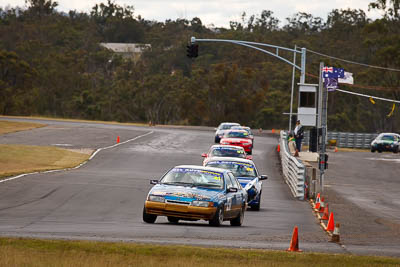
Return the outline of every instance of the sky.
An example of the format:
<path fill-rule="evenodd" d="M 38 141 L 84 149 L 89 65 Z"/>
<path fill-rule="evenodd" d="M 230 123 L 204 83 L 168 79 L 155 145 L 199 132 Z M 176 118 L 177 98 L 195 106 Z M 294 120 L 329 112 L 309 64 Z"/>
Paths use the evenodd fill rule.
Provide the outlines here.
<path fill-rule="evenodd" d="M 382 16 L 375 10 L 368 12 L 368 4 L 374 0 L 332 0 L 328 1 L 314 0 L 210 0 L 115 0 L 114 2 L 122 6 L 130 5 L 134 7 L 136 16 L 140 15 L 147 20 L 154 20 L 162 22 L 168 19 L 176 20 L 177 18 L 190 20 L 195 17 L 199 17 L 204 25 L 209 26 L 229 28 L 229 21 L 241 21 L 241 15 L 244 11 L 248 16 L 253 15 L 259 15 L 264 10 L 269 10 L 273 11 L 273 16 L 277 17 L 281 22 L 286 23 L 286 18 L 298 12 L 305 12 L 311 14 L 315 17 L 321 17 L 326 20 L 328 13 L 334 9 L 363 9 L 367 14 L 367 16 L 374 19 Z M 102 2 L 106 4 L 107 0 L 58 0 L 58 11 L 66 11 L 73 10 L 89 12 L 94 5 Z M 26 7 L 25 0 L 0 0 L 0 7 L 4 8 L 8 6 L 15 7 Z"/>

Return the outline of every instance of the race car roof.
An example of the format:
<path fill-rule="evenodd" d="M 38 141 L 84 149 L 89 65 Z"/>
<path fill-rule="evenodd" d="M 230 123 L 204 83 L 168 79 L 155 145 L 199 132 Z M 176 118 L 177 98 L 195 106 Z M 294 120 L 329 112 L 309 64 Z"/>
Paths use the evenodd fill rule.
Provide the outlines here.
<path fill-rule="evenodd" d="M 232 157 L 212 157 L 208 160 L 207 164 L 214 161 L 229 161 L 243 163 L 251 164 L 255 165 L 255 163 L 251 160 L 242 158 Z"/>
<path fill-rule="evenodd" d="M 194 169 L 199 170 L 210 171 L 224 173 L 230 172 L 230 171 L 225 169 L 212 167 L 208 167 L 196 165 L 179 165 L 174 167 L 175 168 L 181 168 Z"/>
<path fill-rule="evenodd" d="M 213 145 L 212 148 L 225 148 L 238 149 L 243 150 L 243 147 L 239 146 L 229 145 Z"/>

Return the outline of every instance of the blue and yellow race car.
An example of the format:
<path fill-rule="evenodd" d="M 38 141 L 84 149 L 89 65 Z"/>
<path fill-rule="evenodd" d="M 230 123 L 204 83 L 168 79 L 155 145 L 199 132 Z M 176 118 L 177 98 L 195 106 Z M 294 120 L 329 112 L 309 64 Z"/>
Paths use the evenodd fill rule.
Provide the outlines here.
<path fill-rule="evenodd" d="M 170 170 L 159 180 L 151 180 L 150 183 L 154 185 L 148 194 L 143 211 L 143 220 L 147 223 L 155 223 L 157 216 L 167 216 L 168 221 L 172 223 L 178 223 L 179 220 L 186 220 L 190 221 L 201 220 L 209 221 L 209 225 L 218 226 L 229 219 L 231 226 L 242 226 L 245 211 L 247 207 L 247 193 L 241 186 L 239 182 L 234 176 L 231 171 L 223 169 L 208 167 L 189 165 L 182 165 L 174 167 Z"/>
<path fill-rule="evenodd" d="M 239 158 L 219 157 L 211 157 L 205 166 L 209 167 L 213 167 L 226 169 L 231 171 L 238 180 L 242 186 L 248 194 L 248 205 L 253 210 L 259 211 L 260 209 L 262 190 L 262 180 L 266 180 L 268 177 L 265 175 L 260 175 L 253 161 L 251 160 Z"/>

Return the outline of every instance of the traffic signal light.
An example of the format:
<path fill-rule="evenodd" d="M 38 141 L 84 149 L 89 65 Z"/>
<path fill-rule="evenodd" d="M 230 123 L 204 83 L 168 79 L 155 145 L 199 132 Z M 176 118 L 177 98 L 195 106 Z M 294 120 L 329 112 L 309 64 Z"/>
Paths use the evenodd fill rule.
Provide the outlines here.
<path fill-rule="evenodd" d="M 328 156 L 327 154 L 323 154 L 320 156 L 319 163 L 319 169 L 321 170 L 323 166 L 324 169 L 328 169 Z"/>
<path fill-rule="evenodd" d="M 198 44 L 189 44 L 191 45 L 187 45 L 187 56 L 190 58 L 196 58 L 198 55 Z"/>

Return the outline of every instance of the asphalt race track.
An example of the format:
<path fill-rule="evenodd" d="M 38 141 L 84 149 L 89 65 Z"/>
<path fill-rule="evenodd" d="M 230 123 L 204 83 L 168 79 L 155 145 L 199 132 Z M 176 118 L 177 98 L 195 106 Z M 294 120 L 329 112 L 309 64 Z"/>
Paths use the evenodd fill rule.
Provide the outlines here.
<path fill-rule="evenodd" d="M 372 153 L 368 151 L 342 152 L 340 148 L 338 153 L 330 153 L 330 163 L 327 174 L 325 195 L 328 199 L 330 207 L 335 213 L 335 220 L 341 222 L 341 240 L 351 252 L 366 252 L 372 249 L 374 254 L 381 252 L 387 255 L 400 257 L 400 176 L 399 171 L 400 155 L 389 152 L 385 153 Z M 372 246 L 379 246 L 378 250 Z"/>
<path fill-rule="evenodd" d="M 115 144 L 116 136 L 121 136 L 121 142 L 146 134 L 147 135 L 121 145 L 101 151 L 90 161 L 79 169 L 49 173 L 35 174 L 0 183 L 0 235 L 8 236 L 142 242 L 153 242 L 167 244 L 180 244 L 275 249 L 284 250 L 288 248 L 294 225 L 299 227 L 300 248 L 305 251 L 348 253 L 347 248 L 328 242 L 330 238 L 322 231 L 307 202 L 295 200 L 281 177 L 279 163 L 276 151 L 277 138 L 267 136 L 256 136 L 255 147 L 253 151 L 254 160 L 261 174 L 267 174 L 270 178 L 264 182 L 261 207 L 259 212 L 248 210 L 242 227 L 231 227 L 227 221 L 220 227 L 210 227 L 206 221 L 190 222 L 181 222 L 177 225 L 171 224 L 163 217 L 159 217 L 155 224 L 147 224 L 142 221 L 142 211 L 145 198 L 150 187 L 149 180 L 158 178 L 171 167 L 180 164 L 202 164 L 201 153 L 206 152 L 215 139 L 211 128 L 183 128 L 143 127 L 89 123 L 46 121 L 34 121 L 48 123 L 47 127 L 0 136 L 0 143 L 43 145 L 67 145 L 72 148 L 88 148 L 95 149 Z"/>

